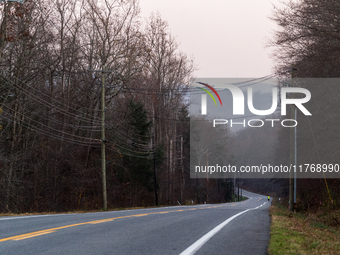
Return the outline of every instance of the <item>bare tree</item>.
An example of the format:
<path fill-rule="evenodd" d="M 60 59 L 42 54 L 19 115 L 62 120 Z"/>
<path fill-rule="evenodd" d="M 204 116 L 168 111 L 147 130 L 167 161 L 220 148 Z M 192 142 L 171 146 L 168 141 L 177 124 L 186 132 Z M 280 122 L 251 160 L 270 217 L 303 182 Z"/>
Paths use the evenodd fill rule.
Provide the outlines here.
<path fill-rule="evenodd" d="M 339 71 L 340 41 L 339 2 L 330 0 L 325 1 L 307 0 L 301 0 L 299 1 L 291 1 L 283 3 L 283 7 L 278 8 L 274 8 L 274 12 L 271 18 L 279 27 L 275 32 L 274 37 L 268 45 L 275 47 L 275 52 L 273 56 L 277 63 L 276 68 L 278 72 L 282 72 L 286 74 L 291 70 L 291 65 L 294 64 L 297 69 L 296 74 L 299 77 L 339 77 Z"/>

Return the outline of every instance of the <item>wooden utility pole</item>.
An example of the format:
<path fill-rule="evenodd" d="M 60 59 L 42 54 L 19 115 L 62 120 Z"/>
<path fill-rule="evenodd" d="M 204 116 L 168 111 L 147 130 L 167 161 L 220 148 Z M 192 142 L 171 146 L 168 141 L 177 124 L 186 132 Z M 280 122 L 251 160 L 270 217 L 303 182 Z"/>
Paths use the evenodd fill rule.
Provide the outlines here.
<path fill-rule="evenodd" d="M 183 205 L 183 196 L 185 184 L 184 172 L 183 157 L 183 137 L 181 137 L 181 174 L 182 172 L 181 177 L 181 202 Z"/>
<path fill-rule="evenodd" d="M 90 70 L 88 71 L 97 72 L 101 72 L 101 78 L 102 82 L 101 89 L 101 162 L 102 178 L 103 198 L 103 210 L 107 210 L 107 197 L 106 178 L 106 162 L 105 143 L 107 142 L 105 134 L 105 113 L 106 109 L 105 104 L 105 73 L 110 73 L 115 71 L 106 71 L 103 64 L 102 69 L 103 70 Z"/>
<path fill-rule="evenodd" d="M 106 140 L 105 135 L 105 76 L 104 67 L 103 65 L 102 72 L 102 76 L 101 105 L 101 112 L 102 110 L 101 119 L 101 128 L 102 126 L 101 135 L 101 161 L 102 177 L 103 197 L 103 210 L 107 210 L 107 198 L 106 179 L 106 164 L 105 145 Z"/>
<path fill-rule="evenodd" d="M 155 200 L 155 205 L 158 206 L 158 200 L 157 185 L 158 187 L 157 182 L 156 166 L 156 152 L 155 149 L 153 153 L 154 169 L 154 184 Z"/>
<path fill-rule="evenodd" d="M 170 139 L 169 152 L 169 179 L 168 177 L 169 183 L 169 192 L 168 199 L 170 204 L 172 204 L 172 188 L 173 190 L 172 182 L 173 160 L 173 141 L 174 140 Z"/>
<path fill-rule="evenodd" d="M 206 192 L 206 194 L 207 192 L 206 197 L 207 202 L 206 200 L 207 205 L 209 202 L 209 174 L 207 170 L 207 178 Z M 209 164 L 209 150 L 207 150 L 207 168 L 208 170 Z"/>
<path fill-rule="evenodd" d="M 292 211 L 294 210 L 294 169 L 296 168 L 292 167 L 292 170 L 289 174 L 289 210 Z M 290 131 L 290 165 L 294 166 L 296 162 L 295 159 L 295 128 L 291 128 Z M 294 82 L 295 72 L 296 68 L 292 64 L 291 77 L 292 75 L 291 87 L 295 86 Z M 295 115 L 296 107 L 293 103 L 290 110 L 291 119 L 295 119 Z M 291 94 L 291 98 L 295 98 L 293 94 Z"/>
<path fill-rule="evenodd" d="M 156 162 L 156 138 L 155 121 L 155 114 L 154 105 L 153 108 L 153 147 L 152 145 L 153 150 L 153 154 L 154 172 L 154 185 L 155 201 L 155 205 L 158 206 L 158 194 L 157 190 L 158 188 L 157 179 Z"/>
<path fill-rule="evenodd" d="M 233 199 L 234 201 L 232 202 L 236 202 L 236 171 L 234 174 L 233 190 L 233 196 L 234 194 Z"/>

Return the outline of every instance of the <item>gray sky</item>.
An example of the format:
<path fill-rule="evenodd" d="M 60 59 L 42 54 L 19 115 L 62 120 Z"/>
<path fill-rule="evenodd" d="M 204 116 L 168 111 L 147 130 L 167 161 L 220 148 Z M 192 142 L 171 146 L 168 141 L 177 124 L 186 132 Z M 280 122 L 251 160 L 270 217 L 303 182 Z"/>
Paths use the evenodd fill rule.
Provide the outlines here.
<path fill-rule="evenodd" d="M 271 38 L 275 23 L 269 20 L 273 8 L 273 4 L 278 5 L 279 0 L 162 0 L 140 0 L 141 16 L 144 18 L 148 17 L 152 12 L 159 12 L 163 20 L 168 22 L 172 35 L 176 37 L 182 51 L 193 57 L 199 69 L 194 74 L 195 77 L 207 77 L 211 78 L 224 77 L 242 78 L 243 77 L 260 77 L 273 73 L 273 63 L 269 56 L 271 49 L 265 48 L 268 38 Z"/>

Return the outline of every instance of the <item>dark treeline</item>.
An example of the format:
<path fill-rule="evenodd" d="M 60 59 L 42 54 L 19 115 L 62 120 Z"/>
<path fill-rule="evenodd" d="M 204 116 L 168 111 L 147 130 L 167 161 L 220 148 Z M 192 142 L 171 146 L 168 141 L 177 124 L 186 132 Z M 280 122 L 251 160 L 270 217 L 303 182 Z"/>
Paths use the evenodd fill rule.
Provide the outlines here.
<path fill-rule="evenodd" d="M 286 78 L 301 78 L 339 78 L 340 34 L 340 1 L 328 0 L 323 1 L 311 0 L 287 1 L 280 8 L 275 8 L 271 18 L 278 26 L 270 45 L 275 48 L 273 56 L 276 62 L 276 72 L 283 74 L 282 81 Z M 298 112 L 297 151 L 298 164 L 313 163 L 339 164 L 339 136 L 338 127 L 340 120 L 338 109 L 339 88 L 335 79 L 332 86 L 320 80 L 316 82 L 306 82 L 296 79 L 297 86 L 305 87 L 311 91 L 312 99 L 306 106 L 314 116 L 308 117 Z M 316 208 L 320 206 L 340 206 L 340 184 L 339 179 L 297 179 L 297 204 L 299 209 Z M 276 164 L 289 164 L 289 130 L 281 127 L 278 131 L 278 144 L 275 158 Z M 282 194 L 288 196 L 288 185 L 287 180 L 278 180 L 287 191 Z M 288 111 L 287 116 L 291 116 Z"/>
<path fill-rule="evenodd" d="M 186 94 L 190 78 L 194 68 L 193 61 L 184 53 L 180 51 L 165 22 L 157 15 L 153 15 L 143 24 L 139 15 L 138 1 L 132 0 L 80 0 L 36 1 L 28 0 L 23 3 L 1 3 L 0 78 L 0 212 L 59 211 L 81 209 L 101 209 L 103 204 L 101 170 L 101 86 L 105 83 L 105 114 L 108 207 L 155 205 L 154 186 L 154 163 L 156 167 L 159 204 L 170 204 L 206 201 L 205 180 L 189 179 L 189 118 Z M 225 181 L 213 181 L 209 183 L 211 202 L 224 200 Z"/>

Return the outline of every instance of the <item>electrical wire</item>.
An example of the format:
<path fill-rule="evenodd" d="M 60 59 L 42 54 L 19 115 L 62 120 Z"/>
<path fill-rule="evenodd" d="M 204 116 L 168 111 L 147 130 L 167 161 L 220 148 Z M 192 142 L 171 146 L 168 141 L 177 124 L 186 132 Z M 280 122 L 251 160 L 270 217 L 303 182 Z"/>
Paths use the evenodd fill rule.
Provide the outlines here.
<path fill-rule="evenodd" d="M 47 107 L 54 108 L 58 108 L 58 106 L 50 103 L 34 94 L 23 88 L 18 88 L 17 86 L 13 85 L 13 81 L 12 84 L 11 82 L 12 86 L 19 90 L 22 93 L 31 98 L 37 102 Z M 63 113 L 67 116 L 74 118 L 78 118 L 80 120 L 84 121 L 85 123 L 87 122 L 93 124 L 97 124 L 98 126 L 96 127 L 100 127 L 101 126 L 101 122 L 99 119 L 98 121 L 90 119 L 85 118 L 69 112 L 61 108 L 59 108 L 59 112 Z M 78 110 L 71 108 L 69 109 L 73 110 L 78 111 Z M 0 79 L 4 79 L 3 78 L 0 74 Z M 84 114 L 83 112 L 79 112 L 80 114 Z M 5 81 L 9 83 L 7 79 Z"/>
<path fill-rule="evenodd" d="M 10 122 L 15 123 L 28 129 L 33 132 L 36 132 L 49 137 L 70 143 L 77 145 L 86 146 L 91 145 L 91 147 L 100 147 L 99 142 L 83 142 L 67 138 L 63 137 L 64 136 L 59 136 L 36 127 L 29 124 L 24 121 L 18 120 L 20 121 L 16 121 L 15 118 L 13 120 L 5 116 L 2 116 L 2 118 L 4 118 L 8 120 Z"/>
<path fill-rule="evenodd" d="M 97 132 L 101 132 L 101 129 L 93 129 L 95 128 L 99 128 L 95 126 L 76 126 L 76 127 L 69 123 L 69 124 L 60 121 L 53 118 L 49 118 L 44 116 L 45 115 L 38 115 L 38 113 L 30 112 L 30 114 L 39 118 L 42 119 L 47 120 L 45 121 L 50 122 L 61 125 L 61 126 L 65 126 L 65 125 L 74 129 L 75 130 L 80 129 L 78 130 L 90 131 Z M 4 106 L 10 110 L 12 110 L 10 107 L 9 109 L 6 105 Z M 7 99 L 2 96 L 0 96 L 0 98 Z M 25 108 L 22 109 L 26 110 Z M 26 112 L 28 112 L 27 110 Z"/>
<path fill-rule="evenodd" d="M 12 109 L 13 112 L 17 114 L 22 116 L 23 118 L 21 119 L 26 119 L 30 120 L 30 121 L 38 124 L 39 125 L 44 126 L 53 131 L 61 133 L 61 134 L 70 136 L 75 138 L 82 139 L 88 139 L 93 140 L 95 139 L 84 137 L 82 137 L 75 135 L 70 134 L 60 130 L 54 128 L 45 124 L 32 119 L 30 117 L 26 116 L 22 113 L 18 111 Z M 5 116 L 11 115 L 9 116 L 14 118 L 18 118 L 14 116 L 9 114 L 9 113 L 5 111 L 5 112 L 2 113 L 2 117 L 3 116 L 7 115 Z M 37 126 L 33 126 L 31 127 L 37 128 Z M 5 106 L 6 108 L 8 107 L 6 106 Z M 21 121 L 23 120 L 18 120 Z"/>

